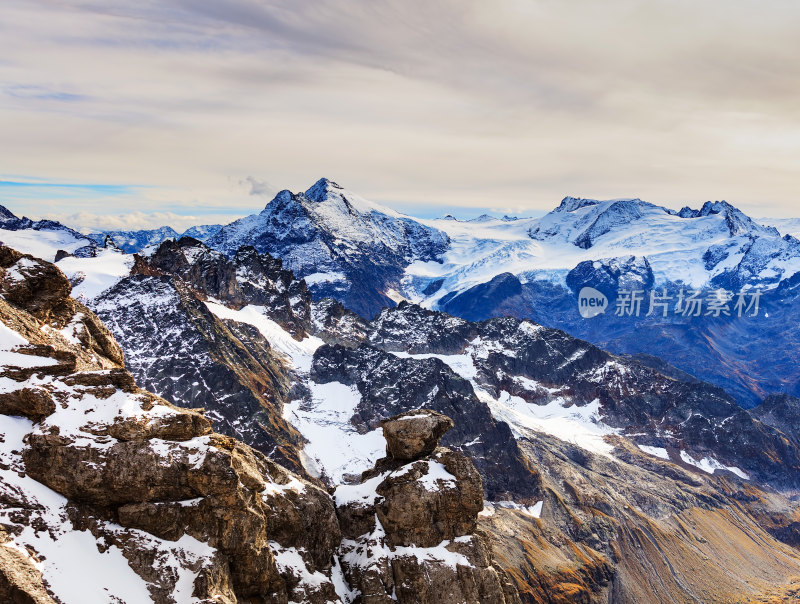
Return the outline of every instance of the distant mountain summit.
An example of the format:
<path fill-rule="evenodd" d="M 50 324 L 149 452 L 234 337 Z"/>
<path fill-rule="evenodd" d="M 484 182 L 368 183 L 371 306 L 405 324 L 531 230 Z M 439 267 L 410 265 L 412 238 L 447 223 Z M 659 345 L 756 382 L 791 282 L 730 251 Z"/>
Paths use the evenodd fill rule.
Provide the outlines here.
<path fill-rule="evenodd" d="M 393 210 L 367 200 L 348 191 L 333 181 L 323 178 L 304 192 L 296 194 L 284 189 L 258 214 L 251 215 L 227 225 L 206 242 L 230 257 L 243 245 L 251 245 L 261 253 L 266 251 L 283 260 L 284 266 L 303 278 L 316 296 L 334 296 L 359 314 L 371 316 L 401 297 L 401 281 L 405 268 L 413 261 L 433 261 L 447 249 L 448 235 Z"/>
<path fill-rule="evenodd" d="M 192 227 L 181 233 L 168 226 L 163 226 L 155 229 L 135 230 L 108 230 L 89 234 L 88 237 L 100 244 L 104 242 L 106 237 L 110 236 L 118 247 L 126 253 L 137 253 L 149 246 L 157 246 L 164 241 L 171 239 L 175 240 L 188 236 L 203 242 L 208 239 L 221 229 L 223 225 L 201 225 Z"/>

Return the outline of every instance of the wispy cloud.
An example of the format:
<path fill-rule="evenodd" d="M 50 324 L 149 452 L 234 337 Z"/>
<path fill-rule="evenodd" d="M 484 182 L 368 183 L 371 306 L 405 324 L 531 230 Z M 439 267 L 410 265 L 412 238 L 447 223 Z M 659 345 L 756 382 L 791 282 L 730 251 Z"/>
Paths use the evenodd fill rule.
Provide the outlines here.
<path fill-rule="evenodd" d="M 88 100 L 86 96 L 57 90 L 49 89 L 41 86 L 25 85 L 14 85 L 4 88 L 3 92 L 8 96 L 14 98 L 28 100 L 36 100 L 66 102 L 70 103 Z"/>
<path fill-rule="evenodd" d="M 254 196 L 270 197 L 275 195 L 278 192 L 276 188 L 266 181 L 252 176 L 248 176 L 240 182 L 241 184 L 249 186 L 249 195 Z"/>

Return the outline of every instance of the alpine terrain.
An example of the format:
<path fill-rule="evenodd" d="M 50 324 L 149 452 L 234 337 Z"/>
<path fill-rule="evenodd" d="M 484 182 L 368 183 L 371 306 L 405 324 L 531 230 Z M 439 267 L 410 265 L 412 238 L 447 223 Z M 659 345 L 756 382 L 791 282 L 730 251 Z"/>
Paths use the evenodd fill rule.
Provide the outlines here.
<path fill-rule="evenodd" d="M 569 198 L 543 217 L 418 220 L 374 204 L 323 178 L 303 193 L 280 192 L 261 212 L 221 227 L 180 236 L 173 232 L 84 235 L 57 223 L 19 218 L 4 208 L 0 228 L 0 420 L 5 422 L 0 445 L 0 593 L 11 602 L 524 602 L 539 603 L 782 602 L 800 598 L 800 420 L 797 295 L 800 284 L 800 242 L 720 201 L 674 211 L 636 200 L 599 201 Z"/>

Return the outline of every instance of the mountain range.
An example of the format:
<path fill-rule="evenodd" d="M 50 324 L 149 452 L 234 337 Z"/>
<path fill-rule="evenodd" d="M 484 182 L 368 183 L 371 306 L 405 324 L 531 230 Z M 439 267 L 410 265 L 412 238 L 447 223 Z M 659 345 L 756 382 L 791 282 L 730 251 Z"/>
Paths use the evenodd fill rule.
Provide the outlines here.
<path fill-rule="evenodd" d="M 776 222 L 784 231 L 750 218 L 725 201 L 707 202 L 697 209 L 672 210 L 636 199 L 594 200 L 568 197 L 543 217 L 514 219 L 485 216 L 462 222 L 450 216 L 436 220 L 415 219 L 364 199 L 323 178 L 303 193 L 280 192 L 262 211 L 221 227 L 204 227 L 186 232 L 229 257 L 245 244 L 282 260 L 284 267 L 303 279 L 315 298 L 332 297 L 367 320 L 403 299 L 473 321 L 509 315 L 561 329 L 618 354 L 658 356 L 681 370 L 726 389 L 745 407 L 754 406 L 767 395 L 784 393 L 800 397 L 800 369 L 790 360 L 800 340 L 800 307 L 797 303 L 800 266 L 800 241 L 790 234 L 792 221 Z M 153 231 L 94 234 L 96 244 L 107 234 L 125 251 L 140 251 L 167 238 L 181 238 L 169 228 Z M 602 292 L 607 301 L 606 311 L 587 320 L 580 313 L 577 296 L 587 286 Z M 682 312 L 678 300 L 694 295 L 707 305 L 719 296 L 729 299 L 715 315 L 706 305 L 697 314 Z M 640 305 L 626 309 L 616 292 L 639 291 Z M 651 308 L 651 295 L 666 301 Z M 65 242 L 67 251 L 80 243 Z M 751 304 L 757 294 L 758 308 Z"/>
<path fill-rule="evenodd" d="M 129 566 L 163 602 L 180 601 L 176 575 L 210 600 L 259 593 L 263 601 L 412 601 L 432 583 L 419 578 L 434 571 L 457 601 L 560 602 L 785 601 L 800 594 L 800 519 L 795 505 L 800 482 L 800 402 L 797 395 L 797 294 L 800 264 L 799 241 L 751 219 L 723 201 L 675 211 L 631 199 L 603 201 L 568 198 L 543 218 L 417 220 L 382 207 L 322 179 L 304 193 L 281 192 L 261 212 L 222 227 L 208 237 L 172 236 L 127 254 L 114 236 L 91 239 L 61 225 L 18 218 L 3 208 L 0 230 L 0 309 L 4 330 L 4 385 L 47 390 L 67 405 L 40 425 L 30 416 L 0 453 L 19 495 L 0 500 L 21 548 L 48 545 L 27 536 L 34 521 L 56 533 L 92 531 L 92 542 L 105 534 L 127 559 L 135 546 L 178 557 L 150 574 L 132 560 Z M 76 464 L 129 464 L 146 459 L 194 485 L 200 474 L 180 453 L 183 433 L 223 469 L 232 450 L 247 462 L 234 467 L 244 485 L 110 500 L 109 494 Z M 277 566 L 244 565 L 269 556 L 225 542 L 222 526 L 208 527 L 202 515 L 176 511 L 195 505 L 218 515 L 223 501 L 246 501 L 262 489 L 281 496 L 247 509 L 247 518 L 267 513 L 266 541 Z M 404 460 L 393 457 L 386 420 L 411 412 L 437 418 L 436 438 L 447 448 Z M 101 429 L 71 418 L 70 402 L 107 393 L 119 410 L 96 420 Z M 39 482 L 67 498 L 38 520 L 17 511 L 42 497 Z M 92 377 L 45 369 L 67 352 L 87 363 L 81 370 L 117 377 Z M 123 398 L 147 390 L 166 428 Z M 207 545 L 204 573 L 195 570 L 182 533 Z M 582 317 L 581 291 L 590 286 L 607 311 Z M 40 568 L 51 594 L 66 563 L 56 556 Z M 107 453 L 108 437 L 142 443 L 137 454 Z M 682 289 L 684 305 L 698 291 L 704 304 L 697 316 L 674 311 Z M 418 515 L 443 514 L 433 533 L 401 519 Z M 33 396 L 0 395 L 11 417 Z M 315 522 L 300 528 L 296 510 L 314 510 Z M 31 368 L 18 357 L 33 354 L 48 358 Z M 79 511 L 56 524 L 60 507 Z M 251 524 L 246 540 L 265 539 Z M 633 292 L 640 292 L 641 313 L 633 310 Z M 126 474 L 142 489 L 145 474 Z M 265 597 L 268 583 L 285 595 Z M 27 470 L 36 484 L 12 477 Z M 440 594 L 421 601 L 449 601 Z"/>

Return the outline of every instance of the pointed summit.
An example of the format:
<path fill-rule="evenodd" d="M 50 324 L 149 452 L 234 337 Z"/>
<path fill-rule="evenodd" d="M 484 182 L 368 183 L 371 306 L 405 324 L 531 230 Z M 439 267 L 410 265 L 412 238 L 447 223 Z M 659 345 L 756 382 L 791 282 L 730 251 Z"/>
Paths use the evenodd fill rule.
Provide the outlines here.
<path fill-rule="evenodd" d="M 272 206 L 279 205 L 283 205 L 289 201 L 293 198 L 293 193 L 287 189 L 279 191 L 271 201 L 267 203 L 262 213 L 269 211 Z"/>
<path fill-rule="evenodd" d="M 16 220 L 17 216 L 15 215 L 3 205 L 0 205 L 0 221 L 12 220 Z"/>
<path fill-rule="evenodd" d="M 359 214 L 369 214 L 374 212 L 399 219 L 402 215 L 393 209 L 386 207 L 355 194 L 328 178 L 321 178 L 311 187 L 299 196 L 316 206 L 314 210 L 325 213 L 336 211 L 351 214 L 353 210 Z M 331 206 L 327 210 L 319 206 Z"/>
<path fill-rule="evenodd" d="M 568 212 L 572 212 L 581 208 L 598 204 L 598 200 L 579 198 L 568 196 L 563 198 L 560 204 L 555 211 Z"/>
<path fill-rule="evenodd" d="M 706 201 L 699 210 L 695 210 L 687 206 L 681 209 L 678 215 L 683 218 L 699 218 L 718 215 L 723 217 L 731 236 L 747 234 L 759 232 L 763 234 L 775 235 L 779 234 L 777 230 L 771 227 L 765 227 L 756 223 L 748 216 L 731 204 L 723 200 L 721 201 Z"/>
<path fill-rule="evenodd" d="M 328 198 L 330 194 L 336 191 L 344 191 L 343 187 L 325 177 L 319 179 L 316 183 L 305 192 L 305 197 L 311 201 L 317 202 L 321 202 Z"/>

